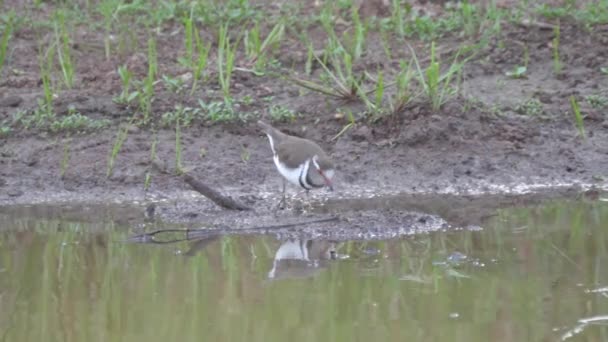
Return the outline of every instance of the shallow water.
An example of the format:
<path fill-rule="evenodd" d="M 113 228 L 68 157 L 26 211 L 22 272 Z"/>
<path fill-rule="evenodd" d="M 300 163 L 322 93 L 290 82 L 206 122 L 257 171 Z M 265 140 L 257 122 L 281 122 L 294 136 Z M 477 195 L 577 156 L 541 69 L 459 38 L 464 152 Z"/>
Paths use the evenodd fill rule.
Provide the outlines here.
<path fill-rule="evenodd" d="M 26 210 L 0 215 L 0 341 L 341 341 L 542 341 L 567 340 L 608 341 L 608 306 L 608 204 L 604 202 L 552 202 L 541 206 L 502 210 L 484 223 L 482 230 L 437 232 L 388 241 L 278 241 L 272 236 L 226 236 L 173 244 L 137 244 L 123 242 L 139 230 L 134 224 L 108 214 L 106 218 L 89 224 L 56 214 L 50 219 L 35 218 Z"/>

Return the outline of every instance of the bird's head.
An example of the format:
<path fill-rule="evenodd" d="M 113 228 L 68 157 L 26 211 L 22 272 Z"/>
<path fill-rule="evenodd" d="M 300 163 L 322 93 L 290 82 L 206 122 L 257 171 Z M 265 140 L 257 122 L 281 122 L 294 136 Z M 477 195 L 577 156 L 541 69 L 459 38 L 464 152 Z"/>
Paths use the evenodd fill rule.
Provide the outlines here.
<path fill-rule="evenodd" d="M 334 170 L 332 169 L 326 169 L 322 168 L 319 161 L 319 157 L 315 154 L 312 159 L 313 166 L 317 173 L 321 176 L 324 181 L 326 186 L 328 187 L 330 191 L 333 191 L 333 185 L 331 179 L 333 176 Z"/>

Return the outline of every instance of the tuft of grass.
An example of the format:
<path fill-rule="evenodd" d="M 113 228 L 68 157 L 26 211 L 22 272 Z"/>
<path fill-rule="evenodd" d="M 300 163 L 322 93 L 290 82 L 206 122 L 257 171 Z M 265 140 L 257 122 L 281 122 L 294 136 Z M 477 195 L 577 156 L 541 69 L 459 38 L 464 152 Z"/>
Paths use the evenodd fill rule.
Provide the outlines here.
<path fill-rule="evenodd" d="M 185 57 L 179 58 L 180 63 L 188 67 L 192 67 L 193 63 L 194 53 L 194 33 L 195 27 L 193 18 L 194 12 L 194 6 L 192 6 L 191 10 L 188 16 L 183 18 L 184 32 L 184 39 Z"/>
<path fill-rule="evenodd" d="M 139 96 L 139 92 L 137 91 L 130 92 L 131 81 L 133 75 L 131 71 L 129 71 L 126 65 L 122 65 L 124 66 L 119 66 L 118 70 L 118 74 L 121 80 L 122 88 L 121 92 L 119 96 L 113 98 L 113 101 L 120 104 L 128 104 L 132 101 Z"/>
<path fill-rule="evenodd" d="M 64 11 L 60 10 L 55 13 L 54 27 L 55 41 L 57 52 L 58 61 L 61 69 L 64 83 L 68 89 L 72 89 L 74 82 L 75 68 L 71 54 L 71 42 L 65 22 L 65 15 Z"/>
<path fill-rule="evenodd" d="M 315 82 L 296 77 L 288 77 L 288 80 L 299 86 L 309 90 L 321 93 L 325 95 L 344 100 L 356 100 L 361 93 L 367 93 L 370 91 L 362 90 L 361 82 L 363 79 L 363 75 L 355 76 L 353 70 L 353 59 L 351 54 L 340 46 L 340 47 L 325 53 L 325 57 L 329 55 L 328 62 L 325 62 L 315 55 L 313 56 L 321 66 L 325 72 L 324 76 L 327 82 Z M 333 70 L 328 67 L 328 63 L 332 66 Z M 323 84 L 328 82 L 329 85 Z"/>
<path fill-rule="evenodd" d="M 242 145 L 241 146 L 241 159 L 246 165 L 249 161 L 250 159 L 250 153 L 246 146 Z"/>
<path fill-rule="evenodd" d="M 406 33 L 405 15 L 400 0 L 392 0 L 391 5 L 391 21 L 393 24 L 396 34 L 400 37 L 405 37 Z"/>
<path fill-rule="evenodd" d="M 441 65 L 436 53 L 434 41 L 431 45 L 430 63 L 424 71 L 421 67 L 415 52 L 412 47 L 408 45 L 411 51 L 412 55 L 418 74 L 418 80 L 430 102 L 431 106 L 434 111 L 438 111 L 445 102 L 457 94 L 458 88 L 458 81 L 455 86 L 452 78 L 459 76 L 466 60 L 458 62 L 460 51 L 455 55 L 453 62 L 445 73 L 441 74 Z"/>
<path fill-rule="evenodd" d="M 8 47 L 9 42 L 12 36 L 13 30 L 14 30 L 15 14 L 14 10 L 11 10 L 8 15 L 8 19 L 6 21 L 0 42 L 0 74 L 1 74 L 6 58 Z"/>
<path fill-rule="evenodd" d="M 191 97 L 192 96 L 201 77 L 207 65 L 208 58 L 209 52 L 211 48 L 211 43 L 205 44 L 202 42 L 198 31 L 193 25 L 194 39 L 198 55 L 196 64 L 194 65 L 192 85 L 190 93 Z"/>
<path fill-rule="evenodd" d="M 580 110 L 579 104 L 574 96 L 570 96 L 570 101 L 572 112 L 573 112 L 575 125 L 579 133 L 579 136 L 584 139 L 586 138 L 585 130 L 583 121 L 584 119 L 582 114 Z"/>
<path fill-rule="evenodd" d="M 124 125 L 126 126 L 120 127 L 111 150 L 110 155 L 108 160 L 106 176 L 108 179 L 112 176 L 115 163 L 117 157 L 123 145 L 127 138 L 128 132 L 128 126 Z"/>
<path fill-rule="evenodd" d="M 70 146 L 71 140 L 69 139 L 63 142 L 63 155 L 60 167 L 60 177 L 63 178 L 67 170 L 69 164 L 70 156 Z"/>
<path fill-rule="evenodd" d="M 148 73 L 146 77 L 143 81 L 142 90 L 139 95 L 139 109 L 143 117 L 142 123 L 145 124 L 149 123 L 152 107 L 152 103 L 154 96 L 154 87 L 156 83 L 156 79 L 158 70 L 157 59 L 157 52 L 156 41 L 152 36 L 148 40 Z"/>
<path fill-rule="evenodd" d="M 228 24 L 221 26 L 218 37 L 217 62 L 219 82 L 221 86 L 223 94 L 225 100 L 230 100 L 231 96 L 230 89 L 232 73 L 233 72 L 236 53 L 238 46 L 238 41 L 231 44 L 230 38 L 228 35 Z"/>
<path fill-rule="evenodd" d="M 352 30 L 353 32 L 350 38 L 350 52 L 353 57 L 353 60 L 358 60 L 362 56 L 365 49 L 365 43 L 368 29 L 367 22 L 363 23 L 359 15 L 357 7 L 353 6 L 351 12 L 351 19 L 353 26 Z"/>
<path fill-rule="evenodd" d="M 245 33 L 244 43 L 246 54 L 248 58 L 248 64 L 255 65 L 255 71 L 262 71 L 266 66 L 268 57 L 266 55 L 271 48 L 278 45 L 283 38 L 285 29 L 285 20 L 280 20 L 271 30 L 263 41 L 261 39 L 259 22 L 250 30 Z"/>
<path fill-rule="evenodd" d="M 121 0 L 103 0 L 97 5 L 97 10 L 103 17 L 103 24 L 105 32 L 104 39 L 104 51 L 106 60 L 109 60 L 111 56 L 111 45 L 110 38 L 112 33 L 112 29 L 114 18 L 118 10 Z"/>
<path fill-rule="evenodd" d="M 43 88 L 43 99 L 39 101 L 39 105 L 36 111 L 37 114 L 41 114 L 50 118 L 55 116 L 53 106 L 54 99 L 55 95 L 54 90 L 54 86 L 52 81 L 53 59 L 52 46 L 43 52 L 41 48 L 39 52 L 39 58 L 40 72 Z"/>
<path fill-rule="evenodd" d="M 150 156 L 149 163 L 151 166 L 154 162 L 156 158 L 157 148 L 158 138 L 156 133 L 155 134 L 151 145 L 150 152 Z M 150 169 L 148 168 L 145 175 L 144 184 L 144 189 L 146 192 L 149 188 L 151 184 L 151 180 L 152 178 Z"/>
<path fill-rule="evenodd" d="M 179 118 L 176 122 L 175 131 L 175 165 L 176 175 L 180 175 L 184 174 L 184 169 L 182 163 L 182 155 L 181 132 L 180 123 Z"/>
<path fill-rule="evenodd" d="M 554 29 L 554 37 L 552 41 L 553 55 L 553 69 L 555 74 L 558 75 L 562 72 L 563 65 L 560 59 L 559 51 L 560 37 L 560 26 L 556 25 Z"/>
<path fill-rule="evenodd" d="M 404 110 L 405 108 L 415 97 L 410 88 L 413 77 L 412 66 L 412 60 L 408 63 L 402 60 L 400 63 L 400 71 L 397 75 L 396 80 L 396 91 L 392 99 L 389 99 L 389 105 L 391 113 L 398 113 Z"/>

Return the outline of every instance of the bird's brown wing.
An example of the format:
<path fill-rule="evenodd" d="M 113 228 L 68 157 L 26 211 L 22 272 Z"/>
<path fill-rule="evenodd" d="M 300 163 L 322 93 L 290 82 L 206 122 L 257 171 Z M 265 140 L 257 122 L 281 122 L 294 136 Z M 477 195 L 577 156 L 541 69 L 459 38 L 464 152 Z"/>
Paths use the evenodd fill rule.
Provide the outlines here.
<path fill-rule="evenodd" d="M 311 158 L 315 155 L 321 157 L 326 155 L 318 145 L 308 140 L 293 137 L 294 138 L 283 141 L 276 147 L 276 151 L 281 161 L 289 168 L 295 168 L 306 161 L 306 160 Z"/>

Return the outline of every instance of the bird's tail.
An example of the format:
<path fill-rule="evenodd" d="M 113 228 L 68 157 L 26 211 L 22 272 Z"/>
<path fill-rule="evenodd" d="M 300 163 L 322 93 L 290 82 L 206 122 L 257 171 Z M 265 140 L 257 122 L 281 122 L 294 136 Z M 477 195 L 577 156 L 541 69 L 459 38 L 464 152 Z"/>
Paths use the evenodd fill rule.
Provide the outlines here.
<path fill-rule="evenodd" d="M 285 136 L 282 132 L 268 124 L 260 120 L 260 121 L 257 122 L 258 126 L 263 130 L 265 134 L 270 135 L 276 141 L 282 140 L 281 139 Z"/>
<path fill-rule="evenodd" d="M 273 134 L 277 131 L 275 128 L 268 124 L 260 120 L 257 123 L 260 128 L 267 134 Z"/>

